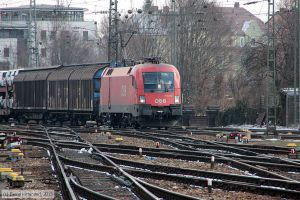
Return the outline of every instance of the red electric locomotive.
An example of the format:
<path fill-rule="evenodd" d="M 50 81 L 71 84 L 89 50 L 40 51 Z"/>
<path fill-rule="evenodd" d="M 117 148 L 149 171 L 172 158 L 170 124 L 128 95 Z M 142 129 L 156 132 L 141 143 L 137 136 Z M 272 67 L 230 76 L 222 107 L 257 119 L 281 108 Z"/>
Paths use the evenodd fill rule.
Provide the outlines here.
<path fill-rule="evenodd" d="M 178 70 L 172 65 L 160 63 L 155 59 L 130 67 L 105 68 L 101 80 L 100 114 L 104 122 L 113 125 L 122 124 L 125 126 L 137 125 L 135 126 L 148 126 L 167 127 L 175 124 L 182 115 L 182 108 L 181 91 L 180 76 Z"/>

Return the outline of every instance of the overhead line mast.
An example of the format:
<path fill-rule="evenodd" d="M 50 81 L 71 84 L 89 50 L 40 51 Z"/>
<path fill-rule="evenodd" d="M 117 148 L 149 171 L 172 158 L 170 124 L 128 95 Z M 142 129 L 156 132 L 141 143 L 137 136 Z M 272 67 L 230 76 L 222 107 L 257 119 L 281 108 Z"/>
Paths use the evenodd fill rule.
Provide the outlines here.
<path fill-rule="evenodd" d="M 28 65 L 31 69 L 31 67 L 37 68 L 39 66 L 38 61 L 38 55 L 37 36 L 37 31 L 36 12 L 36 1 L 34 0 L 30 0 L 29 21 L 28 19 L 28 46 L 29 54 L 28 52 L 29 57 L 28 61 Z"/>
<path fill-rule="evenodd" d="M 275 0 L 268 0 L 268 12 L 267 41 L 268 48 L 267 59 L 267 76 L 266 101 L 267 99 L 266 106 L 266 133 L 272 132 L 276 133 L 277 114 L 276 111 L 278 101 L 276 83 L 276 65 L 275 44 L 275 14 L 274 16 L 275 10 Z"/>
<path fill-rule="evenodd" d="M 109 13 L 109 30 L 108 49 L 108 61 L 116 60 L 115 61 L 117 66 L 117 63 L 119 59 L 119 32 L 118 28 L 119 22 L 118 3 L 118 1 L 116 0 L 110 0 Z"/>

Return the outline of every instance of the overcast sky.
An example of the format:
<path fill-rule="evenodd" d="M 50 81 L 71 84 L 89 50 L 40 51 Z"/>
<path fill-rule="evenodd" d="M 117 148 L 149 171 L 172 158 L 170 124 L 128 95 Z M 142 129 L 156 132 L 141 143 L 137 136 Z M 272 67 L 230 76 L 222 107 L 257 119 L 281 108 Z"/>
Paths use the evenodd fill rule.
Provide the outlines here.
<path fill-rule="evenodd" d="M 109 0 L 59 0 L 59 2 L 66 6 L 69 5 L 73 7 L 83 7 L 88 9 L 85 16 L 87 20 L 94 20 L 99 21 L 103 15 L 92 13 L 96 11 L 108 10 L 109 4 Z M 229 7 L 233 7 L 235 2 L 239 2 L 241 7 L 243 7 L 264 21 L 267 19 L 267 15 L 268 1 L 264 0 L 255 4 L 249 5 L 242 5 L 248 2 L 258 1 L 260 0 L 241 0 L 237 1 L 233 0 L 215 0 L 220 6 Z M 119 9 L 125 11 L 131 8 L 141 8 L 143 4 L 144 0 L 119 0 Z M 29 4 L 30 0 L 0 0 L 0 7 L 12 7 L 22 5 Z M 168 4 L 171 0 L 153 0 L 154 4 L 161 7 Z M 36 4 L 57 4 L 57 0 L 36 0 Z"/>

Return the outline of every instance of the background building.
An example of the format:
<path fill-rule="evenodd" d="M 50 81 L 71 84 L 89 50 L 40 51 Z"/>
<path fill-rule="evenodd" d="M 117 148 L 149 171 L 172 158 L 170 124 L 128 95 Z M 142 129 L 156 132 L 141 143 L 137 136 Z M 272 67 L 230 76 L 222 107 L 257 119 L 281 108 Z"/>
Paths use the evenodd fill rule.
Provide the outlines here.
<path fill-rule="evenodd" d="M 64 53 L 68 56 L 65 51 L 71 51 L 66 48 L 61 49 L 57 43 L 63 40 L 65 41 L 64 45 L 74 49 L 73 43 L 79 44 L 79 41 L 90 47 L 97 43 L 97 23 L 93 21 L 84 21 L 84 8 L 79 8 L 49 5 L 37 5 L 36 8 L 36 38 L 38 50 L 39 67 L 65 63 Z M 0 11 L 0 62 L 0 69 L 12 69 L 16 68 L 33 67 L 28 65 L 29 40 L 28 26 L 30 10 L 30 6 L 19 6 L 21 7 L 1 8 Z M 54 56 L 59 52 L 60 56 Z"/>
<path fill-rule="evenodd" d="M 231 29 L 232 35 L 231 47 L 232 53 L 231 57 L 232 57 L 230 65 L 230 69 L 234 71 L 241 68 L 241 56 L 242 48 L 247 45 L 253 47 L 257 45 L 257 42 L 262 42 L 264 34 L 266 29 L 265 25 L 262 20 L 257 17 L 253 14 L 248 11 L 244 8 L 240 7 L 237 1 L 233 7 L 222 7 L 221 10 L 224 17 L 225 22 L 229 25 Z"/>

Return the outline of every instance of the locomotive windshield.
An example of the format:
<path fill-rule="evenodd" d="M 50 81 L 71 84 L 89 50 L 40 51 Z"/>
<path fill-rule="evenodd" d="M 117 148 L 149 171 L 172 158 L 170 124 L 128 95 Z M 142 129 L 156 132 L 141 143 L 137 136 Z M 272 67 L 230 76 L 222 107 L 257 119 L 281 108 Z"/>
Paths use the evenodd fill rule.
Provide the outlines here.
<path fill-rule="evenodd" d="M 147 92 L 173 92 L 174 90 L 174 73 L 172 72 L 144 72 L 143 75 L 144 87 L 144 91 Z"/>

